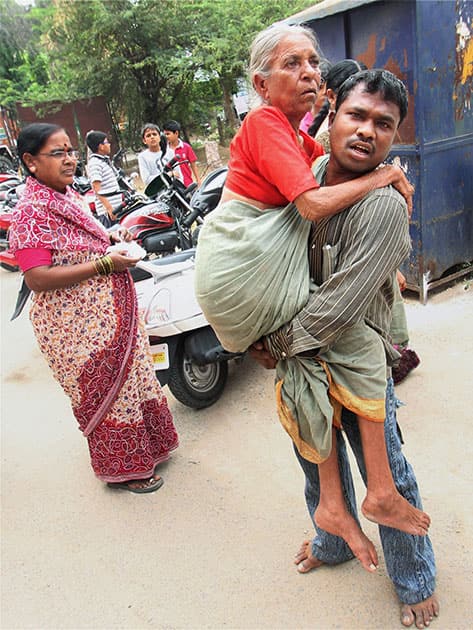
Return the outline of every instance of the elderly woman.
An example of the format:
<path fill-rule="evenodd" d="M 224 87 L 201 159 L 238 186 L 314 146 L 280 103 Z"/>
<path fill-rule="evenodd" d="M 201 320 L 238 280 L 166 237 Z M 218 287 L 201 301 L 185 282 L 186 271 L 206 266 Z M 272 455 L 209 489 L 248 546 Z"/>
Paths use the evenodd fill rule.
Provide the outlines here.
<path fill-rule="evenodd" d="M 310 221 L 319 221 L 359 201 L 372 189 L 393 183 L 411 204 L 412 188 L 398 168 L 386 167 L 340 184 L 320 188 L 309 167 L 324 150 L 299 128 L 301 119 L 312 105 L 316 96 L 320 77 L 317 45 L 312 32 L 302 27 L 281 25 L 262 31 L 253 43 L 250 67 L 253 85 L 263 104 L 249 113 L 232 143 L 228 177 L 220 206 L 207 220 L 200 234 L 196 260 L 196 294 L 205 314 L 225 348 L 234 351 L 244 351 L 253 343 L 292 319 L 306 304 L 310 291 L 318 290 L 310 284 L 307 256 Z M 332 447 L 333 425 L 339 427 L 342 406 L 352 410 L 367 427 L 385 420 L 386 362 L 383 345 L 376 332 L 361 321 L 343 333 L 343 346 L 314 350 L 313 357 L 294 356 L 277 364 L 277 393 L 279 418 L 302 456 L 323 468 L 329 460 L 333 464 Z M 401 520 L 381 510 L 371 519 L 419 535 L 425 535 L 430 521 L 428 516 L 405 501 L 392 482 L 388 489 L 371 484 L 369 469 L 367 501 L 379 504 L 382 493 L 389 492 L 394 503 L 402 506 L 404 516 Z M 364 535 L 355 520 L 341 503 L 340 511 L 344 516 L 344 528 L 332 532 L 329 523 L 323 523 L 327 530 L 344 538 L 367 570 L 375 570 L 377 558 L 373 545 Z M 336 256 L 331 256 L 335 266 L 326 265 L 326 277 L 336 271 Z M 386 466 L 386 477 L 392 480 L 390 469 Z M 364 448 L 371 448 L 368 440 Z"/>
<path fill-rule="evenodd" d="M 155 377 L 146 336 L 138 316 L 135 289 L 128 268 L 134 266 L 138 259 L 127 256 L 125 251 L 106 253 L 112 241 L 131 238 L 129 234 L 110 235 L 82 206 L 80 199 L 70 188 L 78 157 L 65 130 L 57 125 L 35 123 L 21 130 L 17 145 L 19 156 L 28 174 L 25 193 L 16 207 L 10 231 L 10 245 L 18 260 L 27 285 L 34 293 L 30 317 L 38 343 L 56 378 L 70 399 L 80 429 L 88 441 L 92 467 L 97 477 L 112 487 L 139 493 L 154 492 L 164 482 L 155 472 L 156 465 L 167 459 L 179 442 L 166 400 Z"/>

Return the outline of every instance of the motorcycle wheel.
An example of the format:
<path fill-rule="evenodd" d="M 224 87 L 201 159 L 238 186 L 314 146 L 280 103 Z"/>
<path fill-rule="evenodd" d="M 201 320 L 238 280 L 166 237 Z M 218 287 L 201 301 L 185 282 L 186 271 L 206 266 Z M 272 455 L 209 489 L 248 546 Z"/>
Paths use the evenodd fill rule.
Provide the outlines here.
<path fill-rule="evenodd" d="M 228 377 L 228 367 L 227 362 L 214 363 L 201 366 L 196 364 L 185 352 L 183 343 L 181 343 L 176 352 L 175 360 L 170 368 L 168 386 L 172 393 L 179 402 L 193 409 L 202 409 L 212 405 L 218 400 L 223 392 Z"/>

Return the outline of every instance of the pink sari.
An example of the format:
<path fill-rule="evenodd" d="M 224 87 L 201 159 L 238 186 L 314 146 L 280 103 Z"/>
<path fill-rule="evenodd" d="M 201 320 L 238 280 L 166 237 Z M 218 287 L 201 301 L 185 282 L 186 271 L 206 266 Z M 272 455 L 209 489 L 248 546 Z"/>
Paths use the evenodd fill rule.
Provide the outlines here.
<path fill-rule="evenodd" d="M 88 439 L 92 466 L 96 475 L 104 481 L 115 482 L 151 477 L 157 463 L 167 459 L 171 451 L 178 446 L 178 438 L 166 400 L 155 376 L 146 335 L 138 317 L 135 289 L 129 272 L 122 272 L 104 276 L 96 276 L 67 288 L 35 294 L 30 316 L 39 345 L 55 376 L 69 397 L 80 429 Z M 73 190 L 60 195 L 29 177 L 24 195 L 17 207 L 12 224 L 10 241 L 13 251 L 37 247 L 51 249 L 54 265 L 86 262 L 103 254 L 109 244 L 108 233 L 82 209 Z"/>

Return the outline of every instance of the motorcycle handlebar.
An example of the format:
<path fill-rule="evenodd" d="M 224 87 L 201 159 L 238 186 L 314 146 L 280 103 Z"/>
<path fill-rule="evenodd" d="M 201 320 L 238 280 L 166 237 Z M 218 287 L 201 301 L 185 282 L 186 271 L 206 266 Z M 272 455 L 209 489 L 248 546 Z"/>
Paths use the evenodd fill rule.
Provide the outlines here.
<path fill-rule="evenodd" d="M 170 171 L 177 166 L 179 166 L 183 164 L 189 163 L 189 160 L 183 159 L 185 160 L 180 160 L 179 158 L 173 157 L 164 166 L 164 170 Z"/>
<path fill-rule="evenodd" d="M 184 227 L 189 228 L 194 222 L 198 217 L 200 213 L 200 209 L 194 209 L 182 222 L 182 223 Z"/>

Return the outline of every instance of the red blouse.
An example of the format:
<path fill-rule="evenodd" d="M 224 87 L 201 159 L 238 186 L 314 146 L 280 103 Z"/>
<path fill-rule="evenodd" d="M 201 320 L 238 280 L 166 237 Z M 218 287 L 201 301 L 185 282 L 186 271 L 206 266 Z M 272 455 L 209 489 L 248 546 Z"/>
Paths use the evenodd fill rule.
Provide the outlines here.
<path fill-rule="evenodd" d="M 20 267 L 23 273 L 37 266 L 52 266 L 52 251 L 44 248 L 26 248 L 17 251 L 15 256 Z"/>
<path fill-rule="evenodd" d="M 226 187 L 237 194 L 276 206 L 283 206 L 292 201 L 305 191 L 319 187 L 311 170 L 314 160 L 324 153 L 323 147 L 302 131 L 298 131 L 304 142 L 300 144 L 295 132 L 287 118 L 279 109 L 269 106 L 260 106 L 247 114 L 240 129 L 231 143 L 230 150 L 229 171 L 226 182 Z"/>

